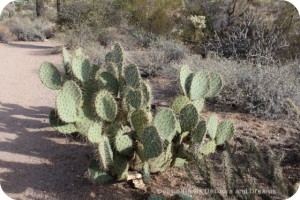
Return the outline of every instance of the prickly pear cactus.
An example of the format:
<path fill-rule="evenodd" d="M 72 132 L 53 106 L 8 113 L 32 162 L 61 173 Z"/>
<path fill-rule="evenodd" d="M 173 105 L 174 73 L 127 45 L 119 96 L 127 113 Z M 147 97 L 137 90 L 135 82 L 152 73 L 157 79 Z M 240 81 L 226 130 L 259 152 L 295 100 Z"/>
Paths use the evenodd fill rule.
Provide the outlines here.
<path fill-rule="evenodd" d="M 181 94 L 175 98 L 169 108 L 159 108 L 155 114 L 151 109 L 152 101 L 151 86 L 141 78 L 139 68 L 134 64 L 124 64 L 122 47 L 117 43 L 111 52 L 106 55 L 105 59 L 106 63 L 102 66 L 93 65 L 80 49 L 76 49 L 73 54 L 63 48 L 63 59 L 64 75 L 50 62 L 44 62 L 40 68 L 40 80 L 46 87 L 59 91 L 55 101 L 57 106 L 51 111 L 49 118 L 50 123 L 54 129 L 64 134 L 78 133 L 94 146 L 97 152 L 97 160 L 89 170 L 91 177 L 95 180 L 102 183 L 112 179 L 119 180 L 127 180 L 129 170 L 136 170 L 142 173 L 145 181 L 149 179 L 151 173 L 164 171 L 171 167 L 180 167 L 191 161 L 190 153 L 196 153 L 200 155 L 206 155 L 215 152 L 216 146 L 223 144 L 231 138 L 234 133 L 234 125 L 229 121 L 219 122 L 218 117 L 212 116 L 206 120 L 199 114 L 204 106 L 204 99 L 219 94 L 223 84 L 222 78 L 218 74 L 201 71 L 194 74 L 186 65 L 181 68 L 179 76 Z"/>

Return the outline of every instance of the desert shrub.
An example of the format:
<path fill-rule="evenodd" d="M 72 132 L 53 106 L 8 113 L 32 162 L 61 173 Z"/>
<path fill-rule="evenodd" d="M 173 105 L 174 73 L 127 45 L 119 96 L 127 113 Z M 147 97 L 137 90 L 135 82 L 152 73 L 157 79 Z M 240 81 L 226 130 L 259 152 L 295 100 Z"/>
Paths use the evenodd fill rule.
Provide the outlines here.
<path fill-rule="evenodd" d="M 212 25 L 214 34 L 210 35 L 210 38 L 204 47 L 204 51 L 208 52 L 213 51 L 227 58 L 241 59 L 248 60 L 255 63 L 268 64 L 292 58 L 290 49 L 296 49 L 290 44 L 295 44 L 296 40 L 290 38 L 297 38 L 300 32 L 295 30 L 300 20 L 297 10 L 286 2 L 278 2 L 273 4 L 269 3 L 264 3 L 263 7 L 257 7 L 257 5 L 245 1 L 245 8 L 242 8 L 243 12 L 237 11 L 240 5 L 239 1 L 229 1 L 228 6 L 225 6 L 226 10 L 232 14 L 226 14 L 225 21 L 221 18 L 223 20 L 221 23 L 215 22 L 218 18 L 214 20 L 212 17 L 206 15 L 208 22 L 220 25 Z M 208 2 L 207 7 L 211 6 Z M 208 13 L 214 15 L 215 12 L 211 13 Z"/>
<path fill-rule="evenodd" d="M 18 40 L 27 41 L 36 41 L 43 40 L 52 36 L 53 32 L 53 25 L 47 20 L 43 18 L 38 18 L 31 20 L 30 18 L 26 17 L 13 17 L 6 20 L 5 23 L 9 28 L 10 32 L 16 36 Z"/>
<path fill-rule="evenodd" d="M 226 84 L 219 96 L 211 101 L 221 106 L 226 107 L 230 106 L 241 111 L 253 114 L 260 117 L 272 119 L 283 117 L 290 113 L 289 109 L 287 108 L 286 99 L 289 98 L 299 103 L 300 91 L 300 83 L 299 76 L 300 70 L 297 63 L 292 63 L 281 66 L 264 66 L 258 65 L 256 66 L 248 62 L 230 60 L 222 58 L 214 54 L 212 54 L 205 59 L 197 55 L 193 55 L 183 60 L 182 62 L 186 63 L 198 70 L 202 69 L 210 71 L 216 71 L 222 75 Z"/>
<path fill-rule="evenodd" d="M 226 150 L 222 152 L 222 161 L 221 165 L 217 162 L 208 156 L 200 157 L 195 156 L 196 172 L 194 175 L 192 172 L 191 167 L 187 167 L 187 172 L 192 182 L 198 187 L 208 189 L 215 192 L 207 193 L 210 198 L 221 200 L 230 198 L 231 199 L 245 199 L 254 200 L 258 198 L 267 199 L 271 199 L 275 197 L 287 198 L 292 196 L 295 194 L 296 190 L 290 182 L 283 177 L 281 163 L 284 157 L 284 154 L 279 155 L 273 152 L 269 146 L 264 146 L 260 147 L 255 140 L 248 138 L 244 139 L 241 139 L 239 143 L 234 145 L 234 146 L 227 143 L 224 145 Z M 260 184 L 263 178 L 268 184 L 264 188 L 265 192 L 248 192 L 251 191 L 255 191 L 256 187 Z M 220 172 L 221 171 L 223 176 L 216 178 L 216 173 Z M 219 192 L 221 191 L 227 191 L 225 192 Z"/>
<path fill-rule="evenodd" d="M 205 98 L 215 96 L 222 89 L 222 80 L 219 74 L 201 72 L 193 73 L 188 66 L 182 66 L 180 73 L 180 83 L 181 95 L 176 97 L 170 106 L 153 110 L 150 84 L 142 79 L 138 67 L 134 64 L 124 65 L 122 47 L 117 43 L 113 50 L 105 56 L 105 66 L 91 65 L 89 60 L 85 57 L 80 49 L 75 50 L 72 56 L 63 48 L 64 62 L 64 75 L 62 76 L 58 69 L 51 63 L 45 61 L 40 68 L 40 78 L 44 85 L 53 90 L 59 90 L 56 100 L 56 108 L 51 111 L 49 120 L 53 128 L 64 134 L 78 133 L 85 137 L 98 151 L 98 160 L 90 166 L 90 174 L 93 179 L 103 183 L 113 179 L 122 180 L 128 180 L 130 176 L 129 169 L 142 172 L 144 181 L 148 181 L 151 173 L 162 172 L 171 167 L 181 167 L 190 160 L 191 154 L 208 155 L 216 151 L 216 147 L 223 144 L 231 138 L 234 133 L 233 123 L 229 121 L 219 121 L 218 116 L 211 116 L 207 121 L 200 116 L 200 112 L 203 108 Z"/>
<path fill-rule="evenodd" d="M 0 23 L 0 41 L 4 42 L 8 42 L 14 40 L 15 40 L 15 36 L 11 33 L 9 27 L 7 25 Z"/>
<path fill-rule="evenodd" d="M 111 26 L 117 26 L 121 21 L 120 13 L 118 11 L 118 5 L 114 3 L 116 1 L 107 1 L 103 0 L 99 1 L 85 1 L 74 1 L 66 3 L 59 14 L 57 21 L 58 29 L 67 38 L 72 37 L 71 45 L 75 45 L 84 46 L 86 41 L 89 42 L 97 42 L 106 45 L 107 43 L 105 35 L 106 35 L 106 29 Z"/>
<path fill-rule="evenodd" d="M 131 61 L 139 65 L 142 72 L 143 77 L 156 76 L 162 73 L 168 74 L 172 68 L 171 66 L 175 63 L 178 63 L 188 55 L 189 55 L 190 51 L 182 42 L 176 40 L 170 39 L 163 37 L 159 37 L 155 38 L 151 38 L 149 42 L 149 47 L 140 51 L 132 52 L 128 52 L 128 56 Z"/>
<path fill-rule="evenodd" d="M 130 24 L 139 29 L 145 31 L 154 33 L 158 35 L 164 35 L 169 33 L 172 29 L 174 25 L 176 17 L 176 13 L 181 9 L 182 2 L 178 0 L 166 0 L 168 1 L 158 0 L 153 1 L 145 0 L 130 0 L 123 4 L 125 11 L 124 11 Z"/>

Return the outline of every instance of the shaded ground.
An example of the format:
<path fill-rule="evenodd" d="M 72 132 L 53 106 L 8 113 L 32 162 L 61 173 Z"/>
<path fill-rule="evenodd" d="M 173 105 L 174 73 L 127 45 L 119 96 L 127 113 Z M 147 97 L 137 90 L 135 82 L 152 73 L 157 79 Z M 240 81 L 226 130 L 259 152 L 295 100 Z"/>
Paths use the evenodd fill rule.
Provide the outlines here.
<path fill-rule="evenodd" d="M 59 134 L 49 127 L 48 114 L 53 106 L 55 93 L 44 87 L 40 82 L 38 75 L 39 65 L 44 61 L 49 61 L 58 65 L 62 62 L 60 56 L 51 54 L 56 44 L 52 41 L 38 43 L 22 42 L 10 44 L 0 44 L 0 183 L 4 191 L 11 197 L 15 199 L 61 199 L 65 200 L 90 199 L 145 199 L 144 192 L 132 189 L 127 183 L 121 183 L 107 186 L 95 185 L 87 179 L 86 174 L 87 167 L 93 154 L 93 149 L 81 141 L 74 141 Z M 294 147 L 299 140 L 299 129 L 288 122 L 272 122 L 260 120 L 248 115 L 220 111 L 216 113 L 222 118 L 234 120 L 237 132 L 237 138 L 247 136 L 254 138 L 263 144 L 267 143 L 280 152 L 285 152 L 287 156 L 283 163 L 284 175 L 294 183 L 298 182 L 300 177 L 299 162 L 299 151 Z M 184 170 L 175 169 L 158 176 L 154 176 L 148 188 L 149 192 L 170 194 L 175 191 L 191 189 L 192 185 L 189 182 Z M 176 94 L 174 89 L 175 81 L 159 77 L 150 81 L 156 84 L 153 88 L 156 100 L 159 104 L 164 105 Z M 196 195 L 194 199 L 201 199 L 202 195 Z M 203 116 L 210 116 L 210 112 L 206 111 Z"/>

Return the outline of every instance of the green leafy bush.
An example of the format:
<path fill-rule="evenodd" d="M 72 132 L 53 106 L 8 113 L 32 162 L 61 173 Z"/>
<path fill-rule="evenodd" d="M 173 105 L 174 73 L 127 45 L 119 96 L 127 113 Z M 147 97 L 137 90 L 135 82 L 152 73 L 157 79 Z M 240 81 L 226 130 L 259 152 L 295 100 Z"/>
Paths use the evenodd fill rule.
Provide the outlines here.
<path fill-rule="evenodd" d="M 89 169 L 91 176 L 101 182 L 111 180 L 111 176 L 118 180 L 127 180 L 129 169 L 142 171 L 144 180 L 148 180 L 151 173 L 164 171 L 171 167 L 179 167 L 190 161 L 192 154 L 207 155 L 214 152 L 217 146 L 222 144 L 230 139 L 234 133 L 233 122 L 227 121 L 220 122 L 216 116 L 209 117 L 208 121 L 201 117 L 200 112 L 204 105 L 204 99 L 218 94 L 222 88 L 222 79 L 219 74 L 202 71 L 193 74 L 188 66 L 182 66 L 180 73 L 180 84 L 181 94 L 174 99 L 170 108 L 161 108 L 156 112 L 151 110 L 152 104 L 151 88 L 147 81 L 142 80 L 137 66 L 133 64 L 123 66 L 123 52 L 121 46 L 116 44 L 113 50 L 105 56 L 106 65 L 102 67 L 90 64 L 89 60 L 83 55 L 81 49 L 77 49 L 72 56 L 64 49 L 64 68 L 65 72 L 63 76 L 53 64 L 45 62 L 41 65 L 40 72 L 41 81 L 50 89 L 59 90 L 56 100 L 56 108 L 50 112 L 50 122 L 54 129 L 65 134 L 77 132 L 88 139 L 98 150 L 98 163 Z"/>

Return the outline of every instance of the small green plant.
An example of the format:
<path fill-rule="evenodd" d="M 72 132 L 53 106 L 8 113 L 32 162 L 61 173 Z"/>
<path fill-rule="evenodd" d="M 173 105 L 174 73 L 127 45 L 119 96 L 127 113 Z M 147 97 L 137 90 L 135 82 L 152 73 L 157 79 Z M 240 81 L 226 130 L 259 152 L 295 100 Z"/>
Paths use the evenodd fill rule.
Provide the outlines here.
<path fill-rule="evenodd" d="M 106 66 L 98 66 L 90 64 L 89 60 L 82 53 L 81 49 L 77 49 L 72 56 L 63 48 L 64 68 L 65 72 L 63 76 L 53 64 L 45 61 L 40 67 L 40 78 L 44 85 L 51 89 L 59 90 L 56 100 L 56 108 L 50 112 L 50 122 L 54 129 L 65 134 L 77 132 L 88 139 L 98 150 L 98 160 L 90 169 L 91 177 L 100 182 L 105 182 L 114 178 L 118 180 L 127 180 L 129 169 L 142 172 L 144 180 L 148 181 L 151 173 L 164 171 L 171 167 L 180 167 L 192 160 L 192 154 L 200 155 L 207 155 L 214 152 L 217 145 L 223 144 L 231 138 L 234 133 L 234 127 L 231 121 L 220 122 L 216 116 L 210 117 L 207 122 L 201 117 L 200 112 L 204 105 L 205 98 L 214 96 L 219 93 L 222 87 L 222 79 L 218 74 L 201 71 L 194 73 L 186 66 L 182 67 L 180 73 L 180 82 L 181 94 L 175 98 L 170 108 L 159 108 L 157 113 L 151 110 L 152 100 L 151 88 L 148 82 L 142 80 L 138 67 L 132 63 L 124 67 L 122 47 L 117 43 L 113 50 L 105 56 Z"/>

